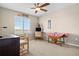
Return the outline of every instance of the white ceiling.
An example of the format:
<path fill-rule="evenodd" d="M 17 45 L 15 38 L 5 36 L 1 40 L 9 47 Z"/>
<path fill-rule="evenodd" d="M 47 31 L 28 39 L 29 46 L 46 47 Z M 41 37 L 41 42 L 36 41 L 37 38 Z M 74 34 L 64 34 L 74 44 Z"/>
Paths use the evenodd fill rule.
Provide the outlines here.
<path fill-rule="evenodd" d="M 33 3 L 0 3 L 0 7 L 8 8 L 9 9 L 21 12 L 32 15 L 37 16 L 39 17 L 44 15 L 45 14 L 49 13 L 54 12 L 61 9 L 66 7 L 70 5 L 71 5 L 73 4 L 61 3 L 52 3 L 49 5 L 45 7 L 43 7 L 49 11 L 46 12 L 40 11 L 36 14 L 35 14 L 33 9 L 29 9 L 35 6 L 34 5 Z"/>

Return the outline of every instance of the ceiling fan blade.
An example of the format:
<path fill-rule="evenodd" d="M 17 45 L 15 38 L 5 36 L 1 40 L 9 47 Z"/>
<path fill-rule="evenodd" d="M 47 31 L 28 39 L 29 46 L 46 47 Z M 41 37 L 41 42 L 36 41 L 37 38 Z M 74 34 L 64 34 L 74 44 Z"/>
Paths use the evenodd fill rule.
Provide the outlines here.
<path fill-rule="evenodd" d="M 34 9 L 36 8 L 32 8 L 30 9 Z"/>
<path fill-rule="evenodd" d="M 37 13 L 37 10 L 34 12 Z"/>
<path fill-rule="evenodd" d="M 39 7 L 43 7 L 49 5 L 51 3 L 46 3 L 42 5 Z"/>
<path fill-rule="evenodd" d="M 37 3 L 38 6 L 40 3 Z"/>
<path fill-rule="evenodd" d="M 35 8 L 37 6 L 36 2 L 35 4 L 34 2 Z"/>
<path fill-rule="evenodd" d="M 47 12 L 47 10 L 45 9 L 39 9 L 45 12 Z"/>

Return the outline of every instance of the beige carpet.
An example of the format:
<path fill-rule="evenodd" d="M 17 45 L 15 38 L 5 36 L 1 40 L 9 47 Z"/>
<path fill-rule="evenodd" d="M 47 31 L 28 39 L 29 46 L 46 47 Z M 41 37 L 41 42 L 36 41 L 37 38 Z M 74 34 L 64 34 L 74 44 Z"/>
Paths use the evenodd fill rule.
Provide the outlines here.
<path fill-rule="evenodd" d="M 30 48 L 29 46 L 30 51 L 28 55 L 31 56 L 79 56 L 79 48 L 77 47 L 70 46 L 66 45 L 61 46 L 63 47 L 50 43 L 46 42 L 48 41 L 40 40 L 30 40 Z"/>

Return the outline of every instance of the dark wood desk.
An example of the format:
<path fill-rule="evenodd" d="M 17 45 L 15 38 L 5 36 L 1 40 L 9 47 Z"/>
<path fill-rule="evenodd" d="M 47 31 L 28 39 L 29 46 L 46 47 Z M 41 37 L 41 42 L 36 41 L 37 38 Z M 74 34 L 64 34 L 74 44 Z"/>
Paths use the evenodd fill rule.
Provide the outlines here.
<path fill-rule="evenodd" d="M 5 37 L 1 38 L 0 39 L 0 56 L 19 56 L 20 54 L 20 38 L 18 37 L 9 37 L 3 38 Z"/>

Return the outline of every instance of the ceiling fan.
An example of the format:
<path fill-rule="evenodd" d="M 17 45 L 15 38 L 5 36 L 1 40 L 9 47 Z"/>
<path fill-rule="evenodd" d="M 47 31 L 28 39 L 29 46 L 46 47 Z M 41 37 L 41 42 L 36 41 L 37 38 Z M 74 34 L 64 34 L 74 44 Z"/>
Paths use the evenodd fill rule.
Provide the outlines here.
<path fill-rule="evenodd" d="M 35 3 L 34 6 L 36 6 L 30 9 L 35 9 L 35 13 L 36 13 L 41 10 L 42 11 L 47 12 L 47 10 L 42 7 L 44 7 L 49 5 L 49 3 L 39 4 L 41 3 Z"/>

